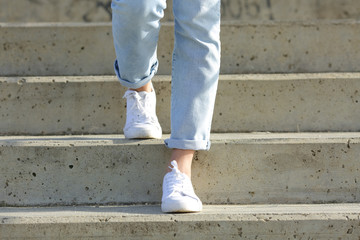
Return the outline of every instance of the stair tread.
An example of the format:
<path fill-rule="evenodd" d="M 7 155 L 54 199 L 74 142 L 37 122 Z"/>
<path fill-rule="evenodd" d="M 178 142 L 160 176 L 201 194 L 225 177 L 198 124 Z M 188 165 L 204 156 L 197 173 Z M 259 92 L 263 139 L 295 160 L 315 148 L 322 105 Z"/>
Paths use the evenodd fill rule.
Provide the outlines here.
<path fill-rule="evenodd" d="M 104 146 L 102 145 L 114 145 L 125 144 L 136 145 L 159 144 L 163 144 L 163 140 L 170 137 L 170 135 L 165 133 L 161 139 L 125 139 L 124 135 L 120 134 L 107 135 L 84 135 L 52 136 L 0 136 L 0 146 L 15 146 L 19 147 L 34 146 L 71 146 L 92 145 Z M 326 132 L 286 133 L 256 132 L 252 133 L 215 133 L 211 134 L 211 140 L 214 142 L 232 142 L 236 141 L 240 142 L 257 143 L 275 143 L 277 144 L 282 142 L 286 143 L 299 142 L 303 141 L 317 143 L 326 142 L 330 142 L 334 143 L 339 142 L 347 142 L 351 140 L 352 143 L 360 143 L 360 132 Z"/>
<path fill-rule="evenodd" d="M 305 19 L 299 20 L 288 19 L 284 20 L 273 20 L 269 21 L 257 20 L 244 21 L 232 20 L 222 20 L 221 23 L 223 25 L 239 25 L 237 26 L 246 25 L 277 25 L 281 24 L 286 25 L 288 24 L 293 25 L 302 25 L 331 24 L 343 23 L 345 24 L 350 23 L 350 24 L 354 23 L 358 23 L 358 19 Z M 59 26 L 76 27 L 80 26 L 81 27 L 86 26 L 84 27 L 101 26 L 110 26 L 113 24 L 110 22 L 76 22 L 78 21 L 71 22 L 67 22 L 62 22 L 0 22 L 0 26 L 19 27 L 41 27 L 52 26 L 54 27 Z M 174 21 L 170 20 L 171 21 L 166 21 L 162 22 L 162 25 L 174 25 Z"/>
<path fill-rule="evenodd" d="M 203 211 L 195 214 L 180 214 L 178 215 L 162 213 L 159 205 L 141 205 L 119 206 L 86 206 L 54 207 L 10 208 L 4 207 L 0 208 L 0 222 L 13 224 L 33 221 L 39 223 L 49 222 L 53 223 L 66 221 L 67 223 L 83 221 L 90 222 L 98 222 L 100 219 L 109 218 L 108 222 L 139 221 L 197 221 L 207 219 L 207 221 L 217 221 L 223 219 L 258 221 L 266 219 L 270 221 L 302 219 L 308 218 L 328 220 L 333 219 L 342 219 L 351 216 L 356 219 L 360 211 L 360 205 L 353 203 L 341 204 L 282 204 L 276 205 L 272 204 L 252 205 L 204 205 Z M 257 214 L 264 218 L 256 218 Z"/>
<path fill-rule="evenodd" d="M 316 79 L 320 80 L 327 79 L 342 79 L 346 78 L 353 79 L 360 79 L 360 72 L 319 72 L 315 73 L 255 73 L 246 74 L 242 73 L 234 74 L 219 74 L 219 80 L 237 80 L 272 81 L 284 81 L 289 80 L 289 81 L 309 79 Z M 58 83 L 81 82 L 109 82 L 118 81 L 117 77 L 113 74 L 110 75 L 104 74 L 102 75 L 95 75 L 63 76 L 0 76 L 0 82 L 7 83 Z M 158 74 L 154 76 L 154 81 L 168 81 L 171 79 L 171 75 L 167 74 Z"/>

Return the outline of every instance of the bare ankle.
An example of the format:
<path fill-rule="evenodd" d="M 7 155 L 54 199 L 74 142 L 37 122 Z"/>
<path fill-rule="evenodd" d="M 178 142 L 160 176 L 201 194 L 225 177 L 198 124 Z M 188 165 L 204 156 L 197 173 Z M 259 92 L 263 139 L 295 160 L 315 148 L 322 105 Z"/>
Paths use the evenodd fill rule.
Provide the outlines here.
<path fill-rule="evenodd" d="M 171 158 L 169 162 L 169 166 L 171 166 L 170 163 L 172 160 L 176 160 L 178 167 L 180 171 L 181 172 L 185 174 L 189 177 L 191 178 L 191 169 L 192 161 L 195 151 L 193 150 L 173 149 L 172 152 Z M 167 170 L 170 171 L 170 169 Z"/>
<path fill-rule="evenodd" d="M 131 87 L 130 91 L 131 90 L 139 92 L 145 91 L 146 92 L 152 92 L 153 90 L 152 83 L 151 81 L 149 82 L 143 86 L 139 88 L 133 89 Z"/>

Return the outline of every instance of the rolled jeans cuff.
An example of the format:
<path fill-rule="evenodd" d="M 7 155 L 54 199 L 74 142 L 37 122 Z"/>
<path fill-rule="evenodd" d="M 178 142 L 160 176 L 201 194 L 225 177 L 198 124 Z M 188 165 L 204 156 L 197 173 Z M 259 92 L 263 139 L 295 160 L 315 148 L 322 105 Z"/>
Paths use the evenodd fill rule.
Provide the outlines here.
<path fill-rule="evenodd" d="M 149 75 L 140 79 L 136 79 L 132 82 L 129 81 L 121 77 L 119 69 L 117 60 L 115 60 L 114 65 L 114 69 L 117 76 L 121 84 L 122 85 L 129 88 L 136 89 L 141 87 L 148 83 L 154 76 L 156 73 L 158 69 L 158 61 L 157 61 L 151 66 L 150 73 Z"/>
<path fill-rule="evenodd" d="M 209 150 L 211 145 L 211 142 L 208 140 L 182 140 L 174 139 L 168 138 L 170 139 L 165 139 L 165 145 L 169 148 L 181 149 L 188 150 Z"/>

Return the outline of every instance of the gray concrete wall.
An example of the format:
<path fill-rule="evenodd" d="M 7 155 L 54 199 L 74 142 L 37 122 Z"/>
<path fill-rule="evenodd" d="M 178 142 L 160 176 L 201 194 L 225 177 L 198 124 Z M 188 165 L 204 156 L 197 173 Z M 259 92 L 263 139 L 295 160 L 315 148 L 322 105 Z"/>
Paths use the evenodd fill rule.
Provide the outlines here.
<path fill-rule="evenodd" d="M 222 20 L 229 20 L 251 21 L 256 20 L 301 20 L 324 19 L 360 19 L 360 2 L 356 0 L 278 0 L 222 0 Z M 17 0 L 13 1 L 5 0 L 0 0 L 0 22 L 64 22 L 75 21 L 86 22 L 111 21 L 111 0 L 64 0 L 60 1 L 54 0 L 39 0 L 35 1 L 27 0 Z M 164 21 L 173 20 L 172 9 L 172 1 L 168 1 Z"/>
<path fill-rule="evenodd" d="M 212 147 L 210 151 L 202 151 L 195 155 L 192 171 L 192 180 L 197 193 L 205 204 L 254 204 L 258 203 L 271 204 L 302 203 L 334 203 L 359 202 L 360 196 L 358 185 L 360 170 L 360 133 L 268 134 L 212 134 Z M 161 198 L 161 184 L 170 150 L 166 149 L 162 140 L 126 140 L 121 136 L 60 136 L 58 137 L 1 137 L 0 142 L 0 173 L 0 202 L 2 206 L 24 206 L 96 204 L 149 203 L 159 203 Z"/>

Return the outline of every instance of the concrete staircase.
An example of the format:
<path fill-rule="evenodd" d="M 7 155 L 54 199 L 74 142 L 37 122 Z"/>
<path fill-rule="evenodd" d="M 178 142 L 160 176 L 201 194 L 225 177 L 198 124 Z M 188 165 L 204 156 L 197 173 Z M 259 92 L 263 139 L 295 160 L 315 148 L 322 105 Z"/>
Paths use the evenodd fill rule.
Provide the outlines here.
<path fill-rule="evenodd" d="M 196 214 L 162 214 L 159 207 L 163 173 L 170 151 L 164 147 L 162 140 L 125 140 L 122 135 L 126 106 L 122 96 L 125 90 L 114 77 L 112 65 L 115 57 L 112 42 L 109 1 L 73 0 L 56 1 L 48 0 L 22 0 L 14 1 L 0 0 L 0 207 L 0 240 L 29 239 L 360 239 L 360 64 L 360 2 L 355 0 L 338 1 L 334 0 L 223 0 L 222 5 L 222 65 L 213 123 L 212 147 L 210 152 L 197 152 L 193 164 L 193 181 L 196 191 L 205 204 L 204 212 Z M 169 120 L 171 53 L 173 44 L 171 0 L 168 6 L 159 41 L 160 70 L 154 81 L 158 96 L 158 115 L 166 137 L 170 132 Z"/>

